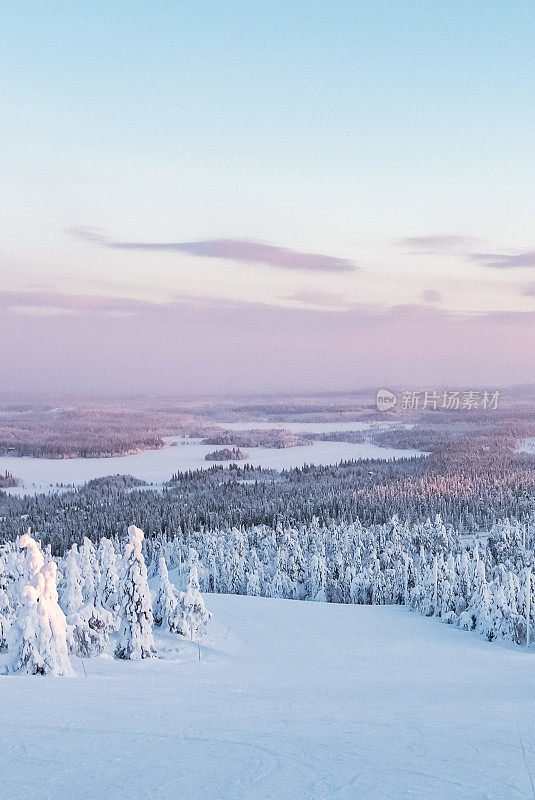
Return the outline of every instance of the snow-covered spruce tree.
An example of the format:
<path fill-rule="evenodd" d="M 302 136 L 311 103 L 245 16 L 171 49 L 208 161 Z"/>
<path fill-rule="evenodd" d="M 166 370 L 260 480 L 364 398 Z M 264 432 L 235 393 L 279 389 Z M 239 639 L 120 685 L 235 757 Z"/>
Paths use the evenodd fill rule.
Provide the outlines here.
<path fill-rule="evenodd" d="M 200 592 L 196 565 L 191 565 L 190 572 L 186 592 L 180 592 L 177 605 L 170 627 L 172 631 L 196 640 L 205 634 L 207 625 L 212 615 L 206 609 L 203 598 Z"/>
<path fill-rule="evenodd" d="M 57 568 L 54 561 L 41 566 L 42 554 L 36 542 L 27 535 L 21 537 L 20 545 L 28 549 L 30 563 L 34 572 L 31 582 L 23 588 L 23 598 L 17 617 L 10 629 L 8 639 L 8 649 L 11 657 L 8 668 L 10 672 L 23 672 L 34 674 L 69 675 L 73 673 L 68 654 L 67 643 L 67 625 L 65 616 L 58 603 L 57 584 Z"/>
<path fill-rule="evenodd" d="M 153 618 L 151 597 L 147 580 L 147 571 L 142 551 L 143 531 L 132 524 L 128 529 L 129 541 L 125 549 L 124 562 L 124 572 L 120 613 L 121 617 L 121 624 L 115 654 L 117 658 L 135 660 L 156 657 L 156 652 L 152 632 Z"/>
<path fill-rule="evenodd" d="M 94 569 L 89 558 L 78 550 L 77 545 L 73 544 L 65 560 L 63 579 L 61 583 L 60 598 L 60 604 L 67 617 L 67 639 L 69 652 L 80 657 L 93 657 L 101 653 L 107 643 L 109 634 L 114 626 L 113 617 L 109 611 L 103 608 L 98 598 L 98 592 L 90 591 L 88 595 L 88 600 L 84 603 L 83 586 L 94 586 Z M 86 572 L 89 572 L 89 580 L 86 580 Z M 95 602 L 89 600 L 92 595 Z"/>
<path fill-rule="evenodd" d="M 284 576 L 281 570 L 279 558 L 277 556 L 277 565 L 273 577 L 268 585 L 268 596 L 272 598 L 285 598 L 285 583 Z"/>
<path fill-rule="evenodd" d="M 246 594 L 253 596 L 262 594 L 262 590 L 264 577 L 264 570 L 255 547 L 252 547 L 248 555 L 247 572 Z"/>
<path fill-rule="evenodd" d="M 169 580 L 167 567 L 164 556 L 160 556 L 156 578 L 156 597 L 153 610 L 154 620 L 154 624 L 169 629 L 172 620 L 174 616 L 177 604 L 177 599 L 174 593 L 173 587 Z"/>
<path fill-rule="evenodd" d="M 246 594 L 250 596 L 259 596 L 261 593 L 261 589 L 260 578 L 257 572 L 253 572 L 249 574 L 247 579 Z"/>
<path fill-rule="evenodd" d="M 11 611 L 9 603 L 9 599 L 6 592 L 0 587 L 0 653 L 7 651 L 7 635 L 9 630 L 10 624 Z"/>
<path fill-rule="evenodd" d="M 63 576 L 60 587 L 60 604 L 67 617 L 78 612 L 81 608 L 83 604 L 82 586 L 84 582 L 82 577 L 82 573 L 78 563 L 78 549 L 76 543 L 74 543 L 68 553 L 64 563 Z"/>
<path fill-rule="evenodd" d="M 455 561 L 451 552 L 448 556 L 443 569 L 440 614 L 443 621 L 448 624 L 452 624 L 455 620 L 455 607 L 456 603 L 455 598 Z"/>
<path fill-rule="evenodd" d="M 151 555 L 150 562 L 147 558 L 146 563 L 148 562 L 147 571 L 148 578 L 151 579 L 157 575 L 159 567 L 159 561 L 163 554 L 163 546 L 156 547 L 153 542 L 151 549 L 152 557 Z"/>
<path fill-rule="evenodd" d="M 477 558 L 475 573 L 473 579 L 473 592 L 467 610 L 462 612 L 460 620 L 461 627 L 470 630 L 477 629 L 491 640 L 495 634 L 492 629 L 492 623 L 489 617 L 491 594 L 486 579 L 484 562 Z"/>
<path fill-rule="evenodd" d="M 22 594 L 22 589 L 28 582 L 32 575 L 27 560 L 27 552 L 22 550 L 13 542 L 11 549 L 3 553 L 3 567 L 2 571 L 1 584 L 8 597 L 10 608 L 12 611 L 16 610 Z"/>
<path fill-rule="evenodd" d="M 4 561 L 0 558 L 0 653 L 7 651 L 7 635 L 10 625 L 10 620 L 12 612 L 9 596 L 7 592 L 7 584 Z"/>
<path fill-rule="evenodd" d="M 373 571 L 372 586 L 372 605 L 383 605 L 386 603 L 387 591 L 385 576 L 384 572 L 379 569 Z"/>
<path fill-rule="evenodd" d="M 319 602 L 325 602 L 326 598 L 325 591 L 325 561 L 324 556 L 313 554 L 310 560 L 308 577 L 307 582 L 307 595 L 309 599 Z"/>
<path fill-rule="evenodd" d="M 28 529 L 28 533 L 21 536 L 19 542 L 19 547 L 26 550 L 26 566 L 29 576 L 31 577 L 35 576 L 44 565 L 44 556 L 40 546 L 30 535 L 30 529 Z"/>
<path fill-rule="evenodd" d="M 97 596 L 101 577 L 96 552 L 93 543 L 85 536 L 80 551 L 80 567 L 83 581 L 82 588 L 81 586 L 84 603 L 93 605 L 97 605 Z"/>
<path fill-rule="evenodd" d="M 112 614 L 101 606 L 97 607 L 91 604 L 86 604 L 77 613 L 67 617 L 68 627 L 68 640 L 69 652 L 80 657 L 95 657 L 103 651 L 109 639 L 109 634 L 113 629 L 113 619 Z"/>
<path fill-rule="evenodd" d="M 218 569 L 215 554 L 211 553 L 208 555 L 207 578 L 207 592 L 215 592 L 217 582 L 216 577 L 218 573 Z"/>
<path fill-rule="evenodd" d="M 0 653 L 5 652 L 8 648 L 8 635 L 10 627 L 10 623 L 9 618 L 1 614 L 0 615 Z"/>
<path fill-rule="evenodd" d="M 103 607 L 115 616 L 119 609 L 118 589 L 120 581 L 117 566 L 117 556 L 112 542 L 108 538 L 104 538 L 100 541 L 98 553 L 101 577 L 98 592 L 99 601 Z"/>
<path fill-rule="evenodd" d="M 329 603 L 343 603 L 343 582 L 344 566 L 341 554 L 339 552 L 334 555 L 331 564 L 326 576 L 326 597 Z M 297 591 L 295 595 L 297 598 Z"/>

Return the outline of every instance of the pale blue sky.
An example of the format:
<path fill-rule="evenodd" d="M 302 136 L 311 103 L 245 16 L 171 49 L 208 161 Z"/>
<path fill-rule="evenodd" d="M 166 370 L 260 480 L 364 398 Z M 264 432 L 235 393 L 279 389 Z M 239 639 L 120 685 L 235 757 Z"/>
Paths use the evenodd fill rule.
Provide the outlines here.
<path fill-rule="evenodd" d="M 393 306 L 430 305 L 423 292 L 435 292 L 433 303 L 446 314 L 535 313 L 535 263 L 498 269 L 477 253 L 513 256 L 534 251 L 535 112 L 533 54 L 535 7 L 531 2 L 469 2 L 458 0 L 426 2 L 222 2 L 5 2 L 0 13 L 2 199 L 0 263 L 5 291 L 28 293 L 27 307 L 53 325 L 54 309 L 61 314 L 59 294 L 142 300 L 159 303 L 180 297 L 346 312 L 348 305 L 381 314 Z M 115 248 L 67 234 L 70 228 L 93 228 L 118 243 L 248 240 L 352 261 L 355 271 L 307 271 L 236 259 L 192 256 L 189 252 Z M 415 247 L 401 239 L 425 236 Z M 5 300 L 10 313 L 21 308 Z"/>

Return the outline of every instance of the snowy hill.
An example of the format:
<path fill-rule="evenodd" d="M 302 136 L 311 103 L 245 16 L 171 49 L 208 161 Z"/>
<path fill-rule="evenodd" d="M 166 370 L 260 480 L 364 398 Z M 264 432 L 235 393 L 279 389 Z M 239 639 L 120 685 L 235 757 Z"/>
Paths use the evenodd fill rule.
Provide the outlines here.
<path fill-rule="evenodd" d="M 0 796 L 7 798 L 137 800 L 143 798 L 203 800 L 316 800 L 327 798 L 370 800 L 520 800 L 534 797 L 532 777 L 535 773 L 535 669 L 532 653 L 499 645 L 394 606 L 365 606 L 312 603 L 241 596 L 206 595 L 206 605 L 215 615 L 207 637 L 199 646 L 173 634 L 155 634 L 160 659 L 122 663 L 107 656 L 72 662 L 79 675 L 71 679 L 30 676 L 1 677 Z"/>

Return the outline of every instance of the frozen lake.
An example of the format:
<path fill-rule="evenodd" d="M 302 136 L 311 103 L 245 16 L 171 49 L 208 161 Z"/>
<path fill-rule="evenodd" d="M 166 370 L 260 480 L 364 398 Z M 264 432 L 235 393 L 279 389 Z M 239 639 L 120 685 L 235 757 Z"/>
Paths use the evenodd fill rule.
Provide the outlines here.
<path fill-rule="evenodd" d="M 413 424 L 403 424 L 387 422 L 377 423 L 372 423 L 363 421 L 319 422 L 218 422 L 212 424 L 231 430 L 262 430 L 283 429 L 295 433 L 305 432 L 312 433 L 329 433 L 341 431 L 360 431 L 374 429 L 379 429 L 383 430 L 389 427 L 406 428 L 412 428 Z"/>
<path fill-rule="evenodd" d="M 50 491 L 59 486 L 80 485 L 94 478 L 117 474 L 131 474 L 150 483 L 160 485 L 169 480 L 173 472 L 207 468 L 216 462 L 205 461 L 205 455 L 217 448 L 212 445 L 203 445 L 199 439 L 177 436 L 165 438 L 168 446 L 159 450 L 148 450 L 129 456 L 105 458 L 43 459 L 24 457 L 0 457 L 0 473 L 8 471 L 23 482 L 21 486 L 6 491 L 18 494 L 31 494 Z M 420 451 L 380 447 L 370 443 L 355 444 L 340 442 L 317 442 L 304 446 L 282 449 L 256 447 L 244 449 L 248 454 L 246 462 L 256 466 L 277 469 L 300 467 L 306 464 L 328 465 L 351 459 L 380 459 L 384 460 L 423 455 Z M 294 430 L 314 432 L 328 432 L 332 430 L 361 430 L 371 427 L 368 423 L 224 423 L 226 428 L 243 430 L 264 426 L 268 428 L 281 427 Z"/>

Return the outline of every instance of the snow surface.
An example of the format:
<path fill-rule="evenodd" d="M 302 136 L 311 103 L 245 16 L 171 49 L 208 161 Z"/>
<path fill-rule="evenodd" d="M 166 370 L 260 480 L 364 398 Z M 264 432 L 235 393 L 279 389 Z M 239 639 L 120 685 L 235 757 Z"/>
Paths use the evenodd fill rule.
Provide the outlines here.
<path fill-rule="evenodd" d="M 201 445 L 201 440 L 179 436 L 165 438 L 168 446 L 159 450 L 147 450 L 133 455 L 109 458 L 48 459 L 25 457 L 0 457 L 0 474 L 7 470 L 22 481 L 22 486 L 4 490 L 13 494 L 33 494 L 52 490 L 59 485 L 80 485 L 94 478 L 117 474 L 131 474 L 148 482 L 160 485 L 169 480 L 174 472 L 208 468 L 215 463 L 204 459 L 206 455 L 214 450 L 214 445 Z M 323 465 L 336 464 L 343 460 L 372 458 L 385 460 L 424 455 L 417 450 L 380 447 L 370 443 L 354 444 L 342 442 L 316 441 L 308 445 L 283 449 L 255 447 L 244 448 L 248 454 L 246 462 L 253 465 L 280 470 L 310 464 Z M 300 423 L 297 427 L 302 431 L 316 432 L 324 423 Z M 239 423 L 242 429 L 261 426 L 261 423 Z M 349 423 L 356 431 L 360 423 Z M 277 423 L 270 423 L 267 427 L 276 427 Z M 336 423 L 337 429 L 341 429 L 342 423 Z M 283 428 L 287 423 L 279 423 Z"/>
<path fill-rule="evenodd" d="M 532 454 L 535 454 L 535 438 L 526 438 L 522 443 L 520 447 L 518 448 L 519 452 L 524 452 Z"/>
<path fill-rule="evenodd" d="M 256 800 L 517 800 L 535 797 L 531 774 L 535 775 L 535 653 L 501 646 L 397 607 L 346 606 L 251 597 L 206 595 L 206 606 L 215 613 L 208 637 L 200 646 L 171 634 L 156 634 L 160 660 L 121 663 L 105 656 L 84 661 L 86 678 L 79 659 L 72 659 L 79 676 L 72 678 L 16 676 L 0 677 L 0 797 L 21 800 L 123 799 Z"/>

